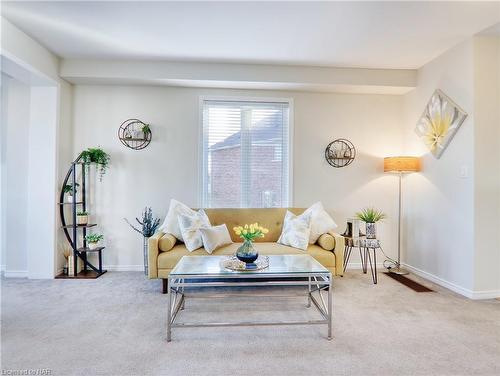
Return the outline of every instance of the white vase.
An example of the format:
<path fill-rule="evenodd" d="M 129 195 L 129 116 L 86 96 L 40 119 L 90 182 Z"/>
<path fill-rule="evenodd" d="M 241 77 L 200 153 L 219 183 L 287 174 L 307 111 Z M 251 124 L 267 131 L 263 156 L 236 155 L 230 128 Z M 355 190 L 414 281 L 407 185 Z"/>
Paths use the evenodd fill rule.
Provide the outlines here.
<path fill-rule="evenodd" d="M 77 224 L 80 225 L 86 225 L 88 222 L 88 215 L 77 215 Z"/>
<path fill-rule="evenodd" d="M 73 197 L 72 195 L 68 195 L 66 199 L 66 202 L 69 203 L 73 203 Z"/>
<path fill-rule="evenodd" d="M 369 239 L 376 239 L 376 223 L 368 223 L 367 221 L 366 226 L 366 238 Z"/>
<path fill-rule="evenodd" d="M 99 245 L 99 243 L 97 242 L 89 242 L 88 244 L 88 248 L 92 250 L 96 249 Z"/>

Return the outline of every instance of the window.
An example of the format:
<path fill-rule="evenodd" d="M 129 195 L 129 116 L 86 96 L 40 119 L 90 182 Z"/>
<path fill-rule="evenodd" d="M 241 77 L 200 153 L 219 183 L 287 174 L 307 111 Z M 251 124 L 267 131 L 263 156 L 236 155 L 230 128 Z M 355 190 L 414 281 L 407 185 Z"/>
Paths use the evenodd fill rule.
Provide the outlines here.
<path fill-rule="evenodd" d="M 220 100 L 203 100 L 203 166 L 202 191 L 204 207 L 284 207 L 289 205 L 289 102 L 230 101 Z"/>

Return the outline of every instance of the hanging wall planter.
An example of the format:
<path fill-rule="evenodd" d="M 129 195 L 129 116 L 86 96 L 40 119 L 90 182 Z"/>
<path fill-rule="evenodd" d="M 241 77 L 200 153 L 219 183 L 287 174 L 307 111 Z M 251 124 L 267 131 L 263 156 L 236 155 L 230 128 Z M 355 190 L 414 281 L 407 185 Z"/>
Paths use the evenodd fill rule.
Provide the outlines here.
<path fill-rule="evenodd" d="M 118 131 L 118 136 L 122 144 L 134 150 L 139 150 L 143 149 L 147 147 L 151 141 L 152 137 L 152 133 L 150 127 L 150 125 L 145 123 L 138 119 L 128 119 L 121 124 Z"/>
<path fill-rule="evenodd" d="M 356 150 L 353 144 L 349 140 L 345 139 L 337 139 L 332 142 L 326 147 L 325 152 L 325 158 L 328 163 L 333 167 L 337 168 L 346 167 L 354 161 L 356 154 Z"/>

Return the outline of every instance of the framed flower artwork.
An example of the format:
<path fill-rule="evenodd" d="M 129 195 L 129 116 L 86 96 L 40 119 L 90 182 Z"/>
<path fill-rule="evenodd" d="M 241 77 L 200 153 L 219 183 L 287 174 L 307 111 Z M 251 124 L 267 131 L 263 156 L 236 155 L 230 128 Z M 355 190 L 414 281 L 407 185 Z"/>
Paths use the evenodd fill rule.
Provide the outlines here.
<path fill-rule="evenodd" d="M 462 109 L 439 89 L 434 92 L 416 126 L 415 131 L 429 149 L 438 160 L 467 116 L 467 113 Z"/>

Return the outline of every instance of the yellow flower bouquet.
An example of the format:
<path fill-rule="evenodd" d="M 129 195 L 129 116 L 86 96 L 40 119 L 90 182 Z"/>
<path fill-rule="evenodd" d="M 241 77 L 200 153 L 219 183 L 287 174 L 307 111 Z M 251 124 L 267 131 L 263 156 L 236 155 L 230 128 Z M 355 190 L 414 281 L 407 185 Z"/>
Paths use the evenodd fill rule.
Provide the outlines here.
<path fill-rule="evenodd" d="M 233 228 L 234 233 L 244 240 L 243 245 L 239 247 L 236 253 L 236 256 L 240 261 L 253 265 L 252 263 L 258 258 L 258 252 L 253 248 L 252 241 L 257 238 L 263 238 L 269 231 L 268 229 L 261 226 L 257 223 L 252 224 L 246 224 L 243 226 L 238 226 Z"/>
<path fill-rule="evenodd" d="M 270 231 L 256 223 L 253 224 L 246 224 L 243 226 L 238 226 L 233 228 L 234 233 L 246 241 L 252 241 L 257 238 L 262 238 Z"/>

